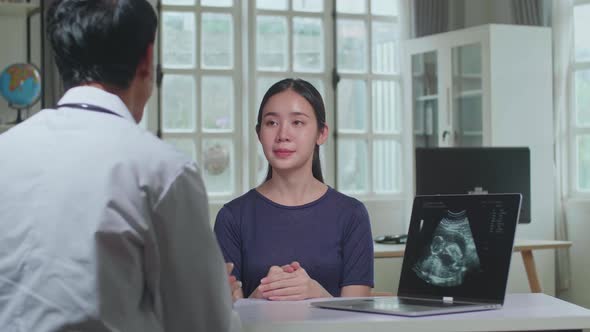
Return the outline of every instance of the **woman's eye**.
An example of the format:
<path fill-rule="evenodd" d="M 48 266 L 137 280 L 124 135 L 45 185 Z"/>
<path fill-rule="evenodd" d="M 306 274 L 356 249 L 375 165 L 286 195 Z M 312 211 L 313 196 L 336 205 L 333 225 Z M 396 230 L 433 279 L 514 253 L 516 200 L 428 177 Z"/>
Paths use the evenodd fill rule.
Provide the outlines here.
<path fill-rule="evenodd" d="M 292 123 L 297 126 L 301 126 L 305 123 L 304 122 L 300 120 L 296 120 Z"/>
<path fill-rule="evenodd" d="M 278 123 L 277 122 L 273 120 L 270 120 L 266 122 L 266 125 L 269 126 L 276 126 Z"/>

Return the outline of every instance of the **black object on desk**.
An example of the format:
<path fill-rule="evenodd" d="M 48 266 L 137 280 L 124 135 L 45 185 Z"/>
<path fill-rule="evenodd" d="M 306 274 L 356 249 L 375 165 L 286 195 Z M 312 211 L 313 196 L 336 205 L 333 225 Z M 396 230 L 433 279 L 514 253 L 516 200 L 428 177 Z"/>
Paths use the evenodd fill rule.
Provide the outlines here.
<path fill-rule="evenodd" d="M 385 235 L 379 236 L 374 239 L 376 243 L 385 244 L 405 244 L 407 240 L 407 235 L 405 234 L 400 234 L 396 235 Z"/>

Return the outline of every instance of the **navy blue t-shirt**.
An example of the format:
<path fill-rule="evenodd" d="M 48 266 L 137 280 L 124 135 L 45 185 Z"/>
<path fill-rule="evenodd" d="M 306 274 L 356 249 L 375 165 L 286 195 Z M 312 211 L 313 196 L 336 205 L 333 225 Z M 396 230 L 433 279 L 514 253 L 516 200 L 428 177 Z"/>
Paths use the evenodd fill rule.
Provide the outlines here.
<path fill-rule="evenodd" d="M 312 279 L 317 280 L 332 296 L 340 296 L 341 288 L 348 285 L 366 285 L 373 288 L 374 283 L 373 260 L 374 262 L 373 244 L 368 213 L 364 205 L 359 201 L 343 194 L 329 187 L 326 193 L 317 200 L 301 206 L 286 206 L 275 203 L 253 189 L 242 196 L 224 205 L 217 215 L 214 229 L 220 246 L 226 261 L 235 263 L 233 273 L 243 284 L 244 296 L 248 297 L 258 286 L 262 278 L 266 276 L 270 267 L 274 265 L 281 266 L 297 260 Z"/>

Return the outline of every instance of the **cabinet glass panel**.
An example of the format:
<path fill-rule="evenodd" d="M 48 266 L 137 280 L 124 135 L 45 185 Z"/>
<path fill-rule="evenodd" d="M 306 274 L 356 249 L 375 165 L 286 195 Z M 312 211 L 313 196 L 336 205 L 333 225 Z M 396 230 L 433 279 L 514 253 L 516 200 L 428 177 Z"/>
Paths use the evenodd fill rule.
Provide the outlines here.
<path fill-rule="evenodd" d="M 438 95 L 437 87 L 438 83 L 437 70 L 437 55 L 435 51 L 425 53 L 412 55 L 412 80 L 413 102 L 414 143 L 416 147 L 434 147 L 438 146 Z"/>
<path fill-rule="evenodd" d="M 458 47 L 452 48 L 452 72 L 453 78 L 452 122 L 454 134 L 454 146 L 481 146 L 483 142 L 482 121 L 482 77 L 481 44 L 471 44 Z"/>

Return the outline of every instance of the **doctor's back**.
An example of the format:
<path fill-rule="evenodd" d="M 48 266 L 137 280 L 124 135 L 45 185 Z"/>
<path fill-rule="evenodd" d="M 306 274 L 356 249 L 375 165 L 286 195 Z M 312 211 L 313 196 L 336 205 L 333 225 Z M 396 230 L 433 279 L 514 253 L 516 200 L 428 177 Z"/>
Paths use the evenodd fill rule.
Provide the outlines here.
<path fill-rule="evenodd" d="M 133 43 L 124 39 L 141 40 L 144 33 L 147 46 L 139 47 L 140 53 L 116 57 L 124 64 L 100 60 L 92 55 L 76 62 L 97 70 L 86 79 L 58 61 L 65 57 L 57 51 L 58 67 L 68 90 L 55 107 L 43 110 L 0 136 L 0 331 L 224 331 L 230 329 L 231 301 L 222 257 L 210 227 L 206 192 L 197 164 L 137 125 L 153 84 L 153 39 L 157 22 L 153 8 L 144 0 L 57 0 L 51 8 L 48 31 L 83 39 L 71 50 L 101 48 L 100 43 Z M 108 73 L 131 72 L 129 80 L 120 85 L 112 84 Z M 93 22 L 98 16 L 106 27 L 101 31 L 84 23 Z M 124 62 L 135 57 L 136 61 Z"/>

